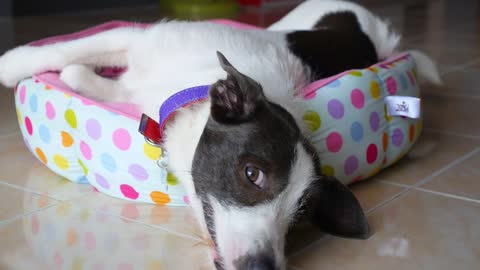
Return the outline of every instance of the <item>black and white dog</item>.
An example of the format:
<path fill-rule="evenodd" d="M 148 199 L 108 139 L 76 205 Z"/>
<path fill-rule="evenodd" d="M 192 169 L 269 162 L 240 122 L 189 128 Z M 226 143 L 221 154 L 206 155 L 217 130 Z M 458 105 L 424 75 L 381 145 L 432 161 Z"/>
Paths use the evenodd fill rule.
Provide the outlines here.
<path fill-rule="evenodd" d="M 180 180 L 190 196 L 192 206 L 205 233 L 213 239 L 218 254 L 217 269 L 286 269 L 284 250 L 285 236 L 289 227 L 301 213 L 306 215 L 325 232 L 345 237 L 366 238 L 370 231 L 365 215 L 353 194 L 336 179 L 321 174 L 319 157 L 308 139 L 308 131 L 304 127 L 295 95 L 309 82 L 355 68 L 364 68 L 390 56 L 396 50 L 400 37 L 390 30 L 388 24 L 356 4 L 340 1 L 312 0 L 304 3 L 270 28 L 278 31 L 240 30 L 227 26 L 205 22 L 161 22 L 148 29 L 132 28 L 115 29 L 77 40 L 38 47 L 23 46 L 9 51 L 0 58 L 0 82 L 11 88 L 20 80 L 42 71 L 61 70 L 61 79 L 81 94 L 95 99 L 113 102 L 132 102 L 138 104 L 152 117 L 157 115 L 161 103 L 180 90 L 199 85 L 211 85 L 207 101 L 182 109 L 167 127 L 163 147 L 169 154 L 169 168 Z M 128 66 L 128 70 L 116 80 L 99 77 L 93 70 L 99 66 Z M 419 74 L 438 82 L 435 66 L 428 58 L 418 53 L 414 53 L 420 65 Z"/>

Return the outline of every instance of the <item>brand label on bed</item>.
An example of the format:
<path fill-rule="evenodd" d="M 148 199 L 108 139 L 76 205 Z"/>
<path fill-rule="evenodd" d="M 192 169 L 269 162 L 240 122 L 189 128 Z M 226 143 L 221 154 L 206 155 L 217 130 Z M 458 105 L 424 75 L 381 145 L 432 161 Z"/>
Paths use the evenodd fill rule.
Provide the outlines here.
<path fill-rule="evenodd" d="M 420 117 L 420 99 L 415 97 L 403 96 L 387 96 L 385 100 L 387 107 L 388 114 L 392 116 L 403 116 L 416 119 Z"/>

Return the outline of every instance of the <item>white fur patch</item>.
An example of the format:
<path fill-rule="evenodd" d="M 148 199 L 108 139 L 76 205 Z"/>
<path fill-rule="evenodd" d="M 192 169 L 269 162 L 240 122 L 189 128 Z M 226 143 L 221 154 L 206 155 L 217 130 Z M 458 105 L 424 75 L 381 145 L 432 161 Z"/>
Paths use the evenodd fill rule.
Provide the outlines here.
<path fill-rule="evenodd" d="M 235 260 L 242 256 L 247 254 L 254 255 L 263 249 L 272 248 L 274 252 L 276 265 L 284 270 L 285 264 L 284 247 L 287 230 L 295 214 L 300 206 L 298 202 L 314 179 L 314 166 L 312 158 L 308 154 L 302 145 L 298 144 L 296 147 L 296 158 L 293 162 L 288 185 L 274 200 L 252 207 L 247 207 L 227 206 L 223 205 L 213 197 L 209 198 L 213 211 L 213 217 L 216 235 L 218 252 L 223 259 L 224 266 L 226 270 L 235 269 L 233 264 Z"/>

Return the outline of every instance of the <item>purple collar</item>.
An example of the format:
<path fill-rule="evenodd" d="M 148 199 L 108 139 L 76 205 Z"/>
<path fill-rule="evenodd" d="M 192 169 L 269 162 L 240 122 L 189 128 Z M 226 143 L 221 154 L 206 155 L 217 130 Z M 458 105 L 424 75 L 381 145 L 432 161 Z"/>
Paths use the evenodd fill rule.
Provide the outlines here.
<path fill-rule="evenodd" d="M 155 145 L 160 145 L 163 141 L 164 133 L 166 125 L 173 117 L 179 109 L 204 101 L 209 98 L 208 97 L 209 85 L 199 86 L 186 89 L 176 93 L 168 98 L 160 107 L 159 116 L 159 123 L 156 123 L 155 121 L 144 114 L 141 119 L 139 130 L 149 142 Z"/>

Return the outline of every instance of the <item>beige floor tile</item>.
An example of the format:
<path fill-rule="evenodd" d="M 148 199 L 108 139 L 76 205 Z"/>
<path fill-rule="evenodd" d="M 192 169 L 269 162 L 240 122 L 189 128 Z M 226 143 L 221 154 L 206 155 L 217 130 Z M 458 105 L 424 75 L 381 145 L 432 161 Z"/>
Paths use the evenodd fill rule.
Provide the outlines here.
<path fill-rule="evenodd" d="M 0 85 L 0 113 L 1 117 L 0 118 L 0 141 L 4 137 L 16 133 L 20 131 L 18 125 L 17 117 L 15 107 L 13 89 L 7 89 Z"/>
<path fill-rule="evenodd" d="M 313 246 L 308 250 L 291 259 L 290 264 L 306 270 L 321 269 L 336 269 L 349 270 L 366 269 L 370 270 L 391 269 L 407 269 L 411 270 L 422 269 L 448 270 L 455 269 L 469 270 L 477 269 L 480 262 L 480 214 L 480 204 L 473 203 L 422 192 L 412 191 L 405 196 L 395 201 L 379 211 L 374 213 L 370 218 L 376 232 L 369 240 L 347 240 L 331 237 L 326 238 Z"/>
<path fill-rule="evenodd" d="M 0 223 L 8 219 L 34 211 L 39 209 L 44 208 L 56 203 L 56 201 L 44 196 L 39 195 L 9 186 L 4 184 L 0 182 Z M 2 238 L 2 234 L 0 232 L 0 239 Z"/>
<path fill-rule="evenodd" d="M 98 270 L 112 269 L 117 270 L 148 270 L 171 269 L 188 270 L 192 269 L 207 270 L 213 270 L 209 248 L 195 240 L 181 237 L 144 225 L 128 222 L 116 217 L 103 215 L 82 206 L 63 203 L 57 206 L 40 211 L 6 224 L 0 224 L 0 234 L 2 241 L 0 248 L 0 269 L 17 270 L 35 269 L 42 270 L 64 269 L 73 270 L 87 269 Z"/>
<path fill-rule="evenodd" d="M 453 167 L 444 173 L 432 179 L 428 182 L 420 187 L 426 189 L 466 197 L 473 199 L 480 200 L 480 150 L 479 152 L 458 165 Z"/>
<path fill-rule="evenodd" d="M 90 185 L 73 183 L 66 179 L 52 172 L 34 157 L 29 151 L 22 138 L 20 132 L 4 138 L 0 138 L 0 181 L 2 181 L 38 193 L 42 194 L 57 200 L 65 200 L 78 197 L 93 191 L 93 189 Z"/>
<path fill-rule="evenodd" d="M 480 140 L 472 139 L 426 131 L 422 135 L 417 143 L 413 147 L 410 153 L 409 153 L 398 162 L 390 167 L 384 170 L 373 178 L 377 180 L 393 182 L 406 185 L 412 185 L 434 173 L 450 163 L 472 151 L 479 145 Z"/>
<path fill-rule="evenodd" d="M 350 187 L 362 206 L 365 212 L 372 210 L 376 206 L 392 199 L 396 195 L 403 191 L 405 188 L 385 183 L 382 183 L 371 180 L 371 181 L 366 180 L 355 184 Z M 321 237 L 325 236 L 320 230 L 306 222 L 301 222 L 292 228 L 288 236 L 287 253 L 292 254 L 304 248 L 315 241 L 319 240 Z"/>
<path fill-rule="evenodd" d="M 480 124 L 478 124 L 478 119 L 471 118 L 480 114 L 480 99 L 461 97 L 457 97 L 449 96 L 449 97 L 424 94 L 422 103 L 424 116 L 424 127 L 437 129 L 460 134 L 480 137 Z"/>
<path fill-rule="evenodd" d="M 191 237 L 202 238 L 202 234 L 190 207 L 176 207 L 142 203 L 132 202 L 116 198 L 114 198 L 98 192 L 95 192 L 71 201 L 70 202 L 75 205 L 79 204 L 106 213 L 134 221 L 152 225 L 170 231 L 191 236 Z"/>
<path fill-rule="evenodd" d="M 478 104 L 480 104 L 480 65 L 478 64 L 453 72 L 449 73 L 443 76 L 444 85 L 440 87 L 430 86 L 423 87 L 422 90 L 423 92 L 428 94 L 428 96 L 432 95 L 447 96 L 461 96 L 467 98 L 475 98 Z M 480 62 L 480 58 L 478 61 Z"/>

